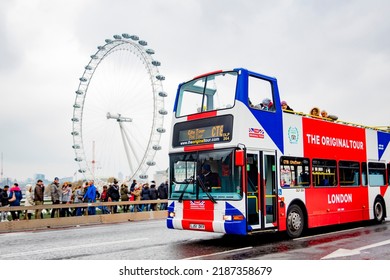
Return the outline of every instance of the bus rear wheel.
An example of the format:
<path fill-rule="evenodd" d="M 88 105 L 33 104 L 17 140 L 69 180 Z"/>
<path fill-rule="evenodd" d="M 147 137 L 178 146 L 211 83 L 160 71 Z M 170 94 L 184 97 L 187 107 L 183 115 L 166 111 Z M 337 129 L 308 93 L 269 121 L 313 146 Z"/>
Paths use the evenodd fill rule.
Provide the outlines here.
<path fill-rule="evenodd" d="M 293 205 L 288 209 L 287 218 L 287 233 L 289 237 L 294 238 L 300 237 L 304 229 L 305 221 L 305 217 L 304 217 L 302 209 L 297 205 Z"/>
<path fill-rule="evenodd" d="M 374 219 L 377 223 L 381 223 L 384 220 L 385 216 L 385 210 L 384 205 L 382 200 L 377 198 L 374 203 L 374 209 L 373 207 L 374 213 Z"/>

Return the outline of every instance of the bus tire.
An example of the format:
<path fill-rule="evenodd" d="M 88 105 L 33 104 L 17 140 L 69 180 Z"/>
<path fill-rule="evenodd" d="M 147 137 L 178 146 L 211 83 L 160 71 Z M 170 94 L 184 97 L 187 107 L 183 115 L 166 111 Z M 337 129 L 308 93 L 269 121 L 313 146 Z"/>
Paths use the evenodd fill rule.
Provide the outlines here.
<path fill-rule="evenodd" d="M 385 218 L 385 209 L 384 204 L 382 200 L 378 198 L 376 198 L 373 209 L 374 213 L 374 219 L 376 223 L 382 223 L 382 222 Z"/>
<path fill-rule="evenodd" d="M 290 206 L 287 213 L 287 233 L 290 238 L 296 238 L 300 236 L 301 236 L 305 226 L 305 218 L 302 209 L 298 205 L 294 204 L 295 205 Z"/>

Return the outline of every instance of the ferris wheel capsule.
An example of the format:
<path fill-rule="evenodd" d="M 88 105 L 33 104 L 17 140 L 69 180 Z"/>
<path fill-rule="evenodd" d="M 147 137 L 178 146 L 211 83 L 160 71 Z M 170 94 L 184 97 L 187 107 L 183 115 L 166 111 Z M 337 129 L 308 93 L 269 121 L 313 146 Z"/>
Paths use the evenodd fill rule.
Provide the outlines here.
<path fill-rule="evenodd" d="M 122 36 L 118 35 L 113 35 L 113 38 L 117 40 L 123 39 L 122 38 Z"/>
<path fill-rule="evenodd" d="M 167 97 L 168 96 L 166 92 L 159 92 L 159 96 L 163 97 Z"/>
<path fill-rule="evenodd" d="M 152 49 L 146 49 L 146 53 L 150 55 L 156 54 L 154 53 L 156 52 Z"/>

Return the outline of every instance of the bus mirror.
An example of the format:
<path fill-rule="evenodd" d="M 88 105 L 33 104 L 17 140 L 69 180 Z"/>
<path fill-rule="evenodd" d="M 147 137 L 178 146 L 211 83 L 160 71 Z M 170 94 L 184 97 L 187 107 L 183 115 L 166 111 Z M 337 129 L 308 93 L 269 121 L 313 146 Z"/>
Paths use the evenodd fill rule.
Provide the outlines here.
<path fill-rule="evenodd" d="M 244 158 L 244 150 L 236 150 L 235 153 L 235 165 L 238 166 L 244 166 L 245 163 Z"/>

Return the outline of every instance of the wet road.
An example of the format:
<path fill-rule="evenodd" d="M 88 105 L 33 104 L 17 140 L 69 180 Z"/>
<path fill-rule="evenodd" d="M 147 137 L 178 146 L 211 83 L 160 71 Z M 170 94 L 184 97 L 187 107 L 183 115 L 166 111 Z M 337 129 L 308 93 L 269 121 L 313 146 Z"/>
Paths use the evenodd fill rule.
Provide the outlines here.
<path fill-rule="evenodd" d="M 106 225 L 96 225 L 27 232 L 8 233 L 0 234 L 0 259 L 5 260 L 46 260 L 69 259 L 106 260 L 149 260 L 206 259 L 225 260 L 248 259 L 283 260 L 356 259 L 390 260 L 390 221 L 377 225 L 364 223 L 313 230 L 309 232 L 309 236 L 292 240 L 279 233 L 265 233 L 248 236 L 228 236 L 221 234 L 187 231 L 179 231 L 166 229 L 164 220 L 134 222 Z"/>

